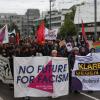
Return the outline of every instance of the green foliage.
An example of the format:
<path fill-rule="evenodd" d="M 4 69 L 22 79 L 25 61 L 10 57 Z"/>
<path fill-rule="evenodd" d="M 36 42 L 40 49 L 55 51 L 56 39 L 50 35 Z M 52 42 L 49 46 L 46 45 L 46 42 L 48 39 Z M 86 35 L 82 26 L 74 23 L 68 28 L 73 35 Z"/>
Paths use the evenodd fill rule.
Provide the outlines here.
<path fill-rule="evenodd" d="M 74 19 L 76 8 L 74 6 L 71 8 L 72 12 L 65 15 L 65 17 L 64 24 L 61 26 L 60 31 L 60 37 L 64 38 L 68 36 L 72 36 L 76 35 L 77 32 L 76 27 L 74 23 Z"/>
<path fill-rule="evenodd" d="M 60 30 L 60 33 L 62 37 L 65 37 L 70 35 L 71 36 L 75 35 L 76 31 L 75 25 L 74 25 L 72 20 L 68 19 L 70 20 L 66 19 Z"/>

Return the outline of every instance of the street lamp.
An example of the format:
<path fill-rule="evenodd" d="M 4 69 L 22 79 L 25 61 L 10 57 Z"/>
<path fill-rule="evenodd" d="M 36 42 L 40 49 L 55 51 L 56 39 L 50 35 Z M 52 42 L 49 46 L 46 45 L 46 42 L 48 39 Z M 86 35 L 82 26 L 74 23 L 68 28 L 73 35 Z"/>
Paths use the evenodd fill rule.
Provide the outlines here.
<path fill-rule="evenodd" d="M 97 0 L 94 0 L 94 21 L 95 25 L 94 29 L 95 29 L 94 33 L 95 41 L 97 40 Z"/>
<path fill-rule="evenodd" d="M 51 29 L 51 9 L 52 11 L 51 7 L 51 3 L 57 0 L 49 0 L 50 4 L 50 24 L 49 28 Z"/>

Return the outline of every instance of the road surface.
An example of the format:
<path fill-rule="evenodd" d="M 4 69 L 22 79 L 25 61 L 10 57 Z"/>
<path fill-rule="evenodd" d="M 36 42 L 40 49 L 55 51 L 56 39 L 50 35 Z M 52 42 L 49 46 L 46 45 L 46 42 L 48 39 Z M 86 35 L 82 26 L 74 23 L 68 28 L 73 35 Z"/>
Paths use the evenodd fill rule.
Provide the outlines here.
<path fill-rule="evenodd" d="M 30 100 L 100 100 L 100 92 L 95 92 L 91 93 L 85 92 L 82 92 L 78 93 L 70 93 L 69 95 L 54 99 L 50 98 L 30 98 Z M 9 85 L 3 84 L 1 81 L 0 84 L 0 100 L 24 100 L 24 98 L 14 98 L 14 93 L 13 89 L 10 89 Z"/>

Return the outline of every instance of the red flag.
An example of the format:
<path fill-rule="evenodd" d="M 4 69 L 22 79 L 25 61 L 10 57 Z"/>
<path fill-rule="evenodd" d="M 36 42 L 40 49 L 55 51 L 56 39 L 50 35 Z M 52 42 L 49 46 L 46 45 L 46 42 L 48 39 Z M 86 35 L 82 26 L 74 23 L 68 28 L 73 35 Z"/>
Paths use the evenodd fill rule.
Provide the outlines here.
<path fill-rule="evenodd" d="M 45 34 L 44 36 L 45 32 L 45 25 L 44 21 L 42 21 L 39 26 L 36 33 L 37 37 L 37 41 L 39 44 L 43 44 L 45 40 Z"/>
<path fill-rule="evenodd" d="M 20 34 L 18 33 L 16 33 L 16 44 L 19 45 L 20 38 Z"/>
<path fill-rule="evenodd" d="M 89 44 L 87 38 L 84 27 L 83 19 L 82 21 L 82 35 L 88 48 L 89 48 Z"/>

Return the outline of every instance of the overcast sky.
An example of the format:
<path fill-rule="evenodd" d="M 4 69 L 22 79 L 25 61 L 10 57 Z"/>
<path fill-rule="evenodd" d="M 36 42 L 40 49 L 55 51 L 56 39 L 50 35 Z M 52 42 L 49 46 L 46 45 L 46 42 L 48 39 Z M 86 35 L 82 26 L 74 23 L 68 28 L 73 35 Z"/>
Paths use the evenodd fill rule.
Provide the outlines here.
<path fill-rule="evenodd" d="M 49 0 L 0 0 L 0 13 L 13 13 L 24 14 L 26 11 L 26 9 L 31 8 L 37 8 L 41 10 L 41 11 L 45 11 L 49 9 Z M 58 8 L 59 9 L 65 7 L 63 8 L 68 8 L 74 4 L 79 3 L 83 1 L 87 1 L 85 0 L 56 0 L 56 2 L 54 2 L 55 7 L 54 5 L 53 9 Z"/>

